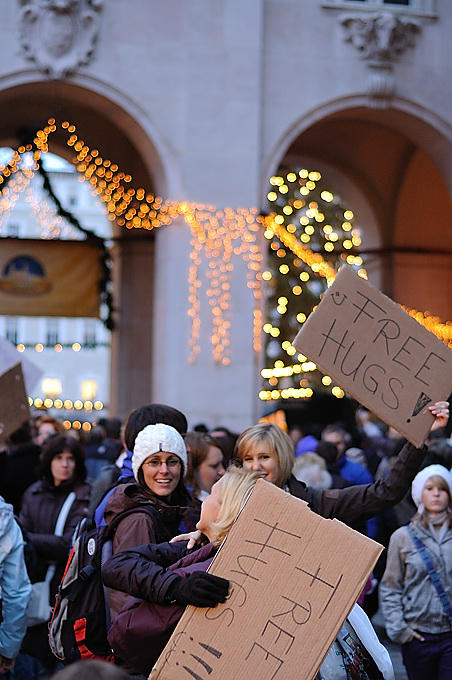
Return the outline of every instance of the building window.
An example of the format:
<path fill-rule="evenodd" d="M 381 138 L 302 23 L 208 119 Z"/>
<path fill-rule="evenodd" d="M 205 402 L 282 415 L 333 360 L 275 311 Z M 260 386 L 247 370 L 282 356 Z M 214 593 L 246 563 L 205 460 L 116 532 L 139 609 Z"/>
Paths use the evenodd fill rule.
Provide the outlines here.
<path fill-rule="evenodd" d="M 59 343 L 59 324 L 57 319 L 50 319 L 47 321 L 46 334 L 46 345 L 52 347 Z"/>
<path fill-rule="evenodd" d="M 81 382 L 81 396 L 83 401 L 93 401 L 96 397 L 98 390 L 98 384 L 96 380 L 90 379 L 86 379 Z"/>
<path fill-rule="evenodd" d="M 48 377 L 43 379 L 41 383 L 41 387 L 42 391 L 46 398 L 55 399 L 60 395 L 62 391 L 62 387 L 61 380 L 57 378 L 52 378 Z"/>
<path fill-rule="evenodd" d="M 96 346 L 96 322 L 92 321 L 87 321 L 84 325 L 84 337 L 83 341 L 85 346 L 94 347 Z"/>
<path fill-rule="evenodd" d="M 5 334 L 7 340 L 16 345 L 18 344 L 18 322 L 16 318 L 6 318 L 5 322 L 6 330 Z"/>
<path fill-rule="evenodd" d="M 6 226 L 6 236 L 14 238 L 19 236 L 19 225 L 15 223 L 8 223 Z"/>

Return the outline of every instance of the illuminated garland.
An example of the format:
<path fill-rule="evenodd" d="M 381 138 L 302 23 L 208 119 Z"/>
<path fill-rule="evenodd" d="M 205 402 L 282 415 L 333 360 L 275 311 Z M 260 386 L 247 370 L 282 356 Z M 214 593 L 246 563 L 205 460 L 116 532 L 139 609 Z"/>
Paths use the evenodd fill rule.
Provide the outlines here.
<path fill-rule="evenodd" d="M 199 351 L 200 325 L 200 304 L 199 295 L 201 287 L 199 272 L 203 252 L 206 256 L 208 268 L 208 285 L 207 294 L 212 313 L 212 331 L 210 339 L 213 345 L 215 361 L 229 365 L 230 299 L 230 276 L 234 268 L 232 256 L 241 256 L 248 265 L 247 286 L 252 289 L 256 304 L 253 314 L 253 346 L 256 351 L 261 350 L 262 313 L 260 309 L 263 255 L 257 238 L 259 230 L 264 227 L 268 239 L 274 235 L 315 273 L 325 278 L 330 285 L 337 272 L 320 254 L 314 252 L 303 244 L 279 222 L 275 213 L 261 217 L 256 209 L 218 210 L 213 206 L 183 202 L 165 201 L 142 188 L 135 189 L 131 186 L 132 176 L 120 171 L 118 165 L 102 157 L 97 149 L 91 149 L 76 133 L 76 126 L 64 120 L 60 127 L 68 133 L 67 145 L 75 150 L 76 155 L 73 161 L 82 178 L 89 182 L 93 192 L 104 203 L 110 220 L 127 229 L 141 228 L 149 230 L 171 224 L 181 216 L 191 229 L 191 264 L 189 272 L 189 313 L 192 323 L 190 343 L 190 361 L 194 362 Z M 55 120 L 51 117 L 45 127 L 34 134 L 33 140 L 27 140 L 16 150 L 10 163 L 0 171 L 0 212 L 13 208 L 15 192 L 25 189 L 11 180 L 20 167 L 22 154 L 32 152 L 46 189 L 57 207 L 57 213 L 87 235 L 99 239 L 95 235 L 83 229 L 71 214 L 64 210 L 52 190 L 46 174 L 40 162 L 41 154 L 48 151 L 48 136 L 57 130 Z M 406 311 L 445 342 L 452 346 L 452 323 L 443 324 L 437 317 L 412 310 Z M 104 301 L 109 309 L 106 325 L 113 328 L 111 293 L 107 290 L 110 277 L 108 262 L 106 258 L 103 276 Z M 364 269 L 359 274 L 365 277 Z"/>

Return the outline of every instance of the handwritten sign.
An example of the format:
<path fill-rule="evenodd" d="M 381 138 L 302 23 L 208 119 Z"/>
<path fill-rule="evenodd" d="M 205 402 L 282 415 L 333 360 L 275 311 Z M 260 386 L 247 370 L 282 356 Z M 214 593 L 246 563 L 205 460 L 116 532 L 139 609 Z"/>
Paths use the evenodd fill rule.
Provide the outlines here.
<path fill-rule="evenodd" d="M 0 376 L 0 421 L 4 426 L 4 430 L 2 438 L 5 439 L 25 422 L 30 417 L 29 410 L 29 402 L 25 390 L 24 379 L 20 362 Z"/>
<path fill-rule="evenodd" d="M 214 561 L 209 571 L 230 580 L 232 589 L 227 602 L 213 609 L 188 607 L 149 677 L 153 680 L 229 680 L 236 677 L 251 680 L 274 680 L 292 678 L 299 680 L 312 680 L 343 622 L 358 596 L 382 549 L 379 545 L 336 520 L 327 520 L 312 512 L 305 503 L 263 480 L 259 480 L 248 502 Z"/>
<path fill-rule="evenodd" d="M 316 364 L 322 372 L 329 375 L 348 393 L 375 413 L 385 422 L 394 427 L 417 447 L 422 444 L 434 420 L 427 407 L 434 402 L 447 399 L 452 391 L 452 352 L 448 347 L 392 301 L 355 273 L 351 267 L 343 266 L 316 310 L 308 318 L 293 342 L 294 346 Z"/>

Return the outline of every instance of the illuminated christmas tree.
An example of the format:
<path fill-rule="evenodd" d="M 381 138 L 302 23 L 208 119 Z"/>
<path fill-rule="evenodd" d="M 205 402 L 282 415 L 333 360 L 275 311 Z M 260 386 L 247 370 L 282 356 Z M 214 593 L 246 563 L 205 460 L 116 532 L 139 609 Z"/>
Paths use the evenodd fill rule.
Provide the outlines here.
<path fill-rule="evenodd" d="M 262 372 L 264 382 L 260 398 L 266 400 L 296 397 L 309 398 L 316 391 L 328 391 L 338 397 L 344 396 L 342 390 L 334 384 L 329 376 L 323 376 L 307 358 L 297 352 L 292 343 L 301 325 L 318 304 L 328 284 L 345 261 L 365 276 L 362 259 L 356 250 L 361 244 L 360 231 L 355 225 L 353 212 L 343 205 L 341 198 L 327 187 L 319 172 L 302 169 L 282 170 L 270 179 L 270 187 L 268 192 L 269 214 L 265 220 L 266 226 L 265 236 L 269 242 L 267 265 L 262 275 L 266 294 L 266 309 L 267 317 L 263 327 L 266 336 L 265 351 L 265 368 Z"/>

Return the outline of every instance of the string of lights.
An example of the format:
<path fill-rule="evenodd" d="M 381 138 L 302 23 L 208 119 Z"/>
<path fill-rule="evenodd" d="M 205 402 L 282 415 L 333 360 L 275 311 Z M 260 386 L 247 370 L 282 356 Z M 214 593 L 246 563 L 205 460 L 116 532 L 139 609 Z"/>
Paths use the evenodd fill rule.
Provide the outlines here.
<path fill-rule="evenodd" d="M 191 329 L 189 361 L 194 363 L 199 352 L 200 330 L 200 296 L 201 286 L 200 270 L 205 256 L 208 282 L 206 290 L 212 316 L 212 331 L 210 336 L 215 362 L 230 364 L 231 291 L 231 273 L 234 269 L 234 257 L 241 257 L 247 264 L 247 286 L 252 290 L 255 302 L 253 317 L 253 345 L 256 352 L 261 349 L 262 316 L 261 303 L 263 282 L 268 274 L 263 268 L 264 258 L 257 234 L 263 229 L 265 238 L 271 240 L 276 236 L 283 245 L 316 274 L 326 279 L 328 286 L 334 279 L 337 271 L 321 254 L 308 247 L 311 227 L 308 223 L 300 240 L 296 238 L 293 227 L 277 214 L 260 215 L 256 208 L 235 210 L 228 208 L 221 210 L 209 205 L 164 200 L 141 187 L 134 189 L 132 176 L 121 171 L 116 163 L 102 156 L 98 149 L 91 148 L 77 134 L 76 125 L 64 120 L 59 127 L 68 134 L 66 144 L 76 152 L 73 162 L 82 179 L 90 183 L 92 191 L 104 204 L 109 219 L 125 229 L 143 229 L 150 230 L 171 224 L 182 217 L 191 229 L 191 262 L 189 273 L 188 313 L 191 319 Z M 13 208 L 15 194 L 24 189 L 34 170 L 22 168 L 22 155 L 31 152 L 36 165 L 34 169 L 41 173 L 47 190 L 57 208 L 56 213 L 89 235 L 71 214 L 64 210 L 53 192 L 47 175 L 40 162 L 41 155 L 49 150 L 49 136 L 58 129 L 55 119 L 50 118 L 45 126 L 15 150 L 11 161 L 0 170 L 0 214 Z M 424 312 L 409 310 L 410 314 L 452 347 L 452 326 L 450 322 L 444 323 L 437 317 Z M 344 231 L 350 230 L 350 237 L 342 240 L 342 246 L 352 252 L 341 255 L 342 260 L 358 266 L 363 261 L 356 252 L 361 242 L 359 235 L 346 220 L 342 226 Z M 113 329 L 111 293 L 108 288 L 110 274 L 107 258 L 103 282 L 105 304 L 109 311 L 106 323 Z M 271 179 L 275 196 L 288 190 L 286 179 L 275 177 Z M 324 247 L 327 254 L 335 251 L 335 234 L 327 232 L 329 225 L 323 225 L 327 242 Z M 314 186 L 319 173 L 307 173 L 305 192 L 308 197 L 311 182 Z M 322 215 L 317 206 L 309 204 L 308 208 L 317 222 L 322 223 Z M 25 179 L 14 181 L 20 168 Z M 294 177 L 287 175 L 287 182 L 295 181 L 297 176 L 293 172 Z M 292 207 L 288 205 L 285 214 L 290 215 Z M 366 278 L 365 269 L 358 272 Z M 323 200 L 329 201 L 326 191 Z M 292 350 L 289 342 L 289 357 Z"/>

